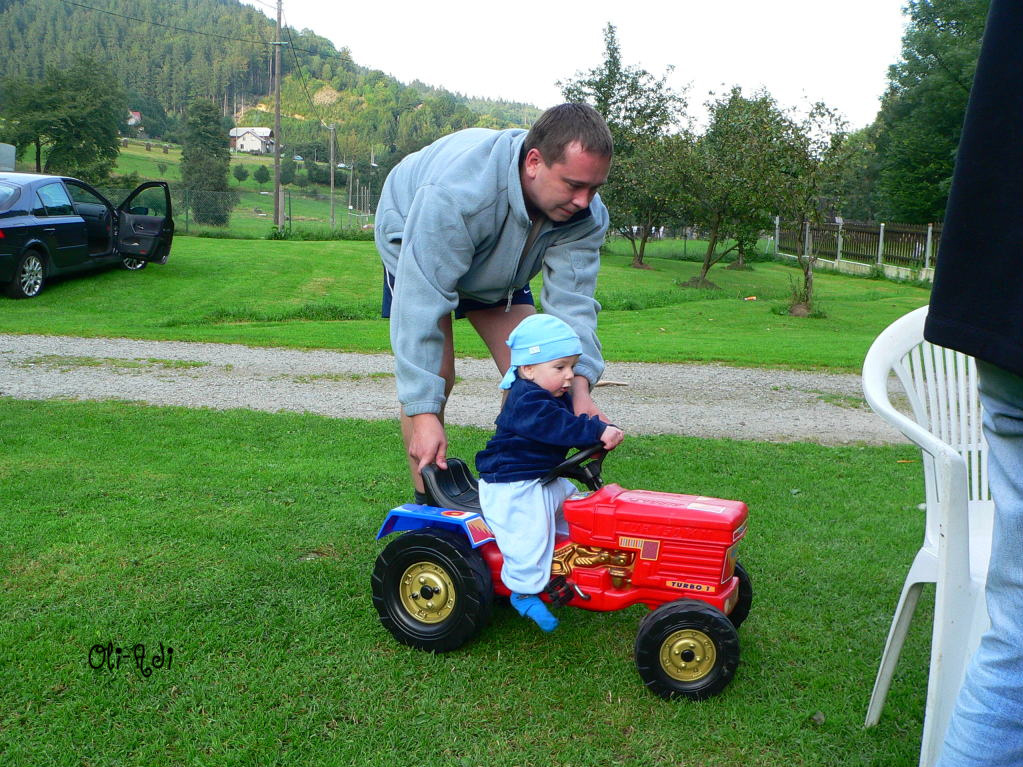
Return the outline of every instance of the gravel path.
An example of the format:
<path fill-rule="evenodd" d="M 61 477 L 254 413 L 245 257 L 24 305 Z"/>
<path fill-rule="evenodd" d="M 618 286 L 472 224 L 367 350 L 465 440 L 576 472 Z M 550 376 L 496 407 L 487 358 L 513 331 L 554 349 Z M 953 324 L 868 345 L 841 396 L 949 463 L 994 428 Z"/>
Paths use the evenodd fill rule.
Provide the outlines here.
<path fill-rule="evenodd" d="M 28 399 L 125 399 L 161 405 L 308 412 L 329 416 L 374 419 L 395 418 L 397 408 L 391 356 L 322 351 L 305 351 L 235 345 L 0 334 L 0 396 Z M 642 363 L 608 363 L 604 381 L 621 383 L 601 386 L 595 394 L 600 405 L 628 434 L 677 434 L 765 441 L 809 441 L 828 445 L 905 443 L 903 438 L 871 412 L 863 400 L 858 375 L 751 369 L 712 365 L 662 365 Z M 496 370 L 491 361 L 463 359 L 456 364 L 459 379 L 447 408 L 448 422 L 491 428 L 499 400 Z"/>

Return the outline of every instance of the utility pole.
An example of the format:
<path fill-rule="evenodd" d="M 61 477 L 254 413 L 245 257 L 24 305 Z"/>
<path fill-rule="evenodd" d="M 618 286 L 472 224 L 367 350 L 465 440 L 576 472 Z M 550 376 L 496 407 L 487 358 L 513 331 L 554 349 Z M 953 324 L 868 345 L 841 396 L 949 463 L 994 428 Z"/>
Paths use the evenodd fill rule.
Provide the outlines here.
<path fill-rule="evenodd" d="M 330 225 L 332 232 L 335 227 L 335 201 L 334 197 L 335 185 L 335 171 L 336 167 L 335 156 L 335 124 L 329 124 L 328 128 L 330 136 L 330 145 L 329 149 L 330 167 Z"/>
<path fill-rule="evenodd" d="M 284 224 L 281 200 L 280 166 L 281 124 L 281 48 L 283 44 L 281 40 L 282 24 L 282 0 L 277 0 L 276 31 L 276 40 L 274 44 L 274 98 L 275 106 L 274 129 L 274 223 L 280 230 Z"/>
<path fill-rule="evenodd" d="M 348 191 L 348 216 L 352 216 L 353 191 L 353 187 L 357 182 L 355 175 L 355 168 L 356 164 L 354 159 L 353 159 L 349 168 Z"/>

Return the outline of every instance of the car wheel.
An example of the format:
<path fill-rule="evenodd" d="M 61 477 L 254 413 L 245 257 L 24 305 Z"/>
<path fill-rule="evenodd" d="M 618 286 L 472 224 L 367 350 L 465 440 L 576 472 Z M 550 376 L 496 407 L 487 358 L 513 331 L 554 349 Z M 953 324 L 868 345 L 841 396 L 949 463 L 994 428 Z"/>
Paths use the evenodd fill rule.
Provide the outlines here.
<path fill-rule="evenodd" d="M 751 609 L 753 598 L 753 591 L 751 579 L 747 571 L 738 561 L 735 566 L 735 576 L 739 578 L 738 591 L 738 598 L 734 607 L 728 617 L 737 630 L 748 616 Z"/>
<path fill-rule="evenodd" d="M 739 639 L 735 628 L 724 613 L 710 605 L 696 600 L 680 600 L 662 605 L 643 618 L 635 642 L 635 658 L 637 669 L 646 686 L 654 693 L 666 699 L 683 698 L 699 701 L 716 695 L 729 685 L 739 662 Z"/>
<path fill-rule="evenodd" d="M 433 529 L 428 531 L 411 531 L 392 541 L 377 558 L 372 577 L 372 600 L 384 627 L 401 643 L 426 651 L 445 652 L 456 649 L 478 635 L 491 618 L 493 595 L 491 575 L 480 553 L 472 548 L 462 536 L 446 530 Z"/>
<path fill-rule="evenodd" d="M 144 260 L 136 259 L 128 257 L 123 257 L 121 263 L 122 268 L 131 271 L 139 271 L 146 268 L 148 262 Z"/>
<path fill-rule="evenodd" d="M 14 298 L 29 298 L 37 296 L 42 290 L 45 278 L 45 268 L 42 258 L 38 252 L 30 250 L 25 253 L 18 262 L 13 279 L 7 288 L 8 295 Z"/>

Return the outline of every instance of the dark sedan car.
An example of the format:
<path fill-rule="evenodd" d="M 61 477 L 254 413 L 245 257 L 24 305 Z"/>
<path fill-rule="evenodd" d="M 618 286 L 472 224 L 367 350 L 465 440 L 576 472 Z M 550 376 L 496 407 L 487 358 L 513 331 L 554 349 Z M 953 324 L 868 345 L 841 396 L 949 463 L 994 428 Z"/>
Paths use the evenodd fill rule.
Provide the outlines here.
<path fill-rule="evenodd" d="M 111 264 L 119 264 L 128 270 L 141 270 L 149 262 L 166 263 L 170 251 L 174 228 L 169 188 L 166 182 L 150 182 L 137 187 L 117 208 L 94 188 L 79 180 L 65 177 L 19 173 L 0 173 L 0 284 L 12 298 L 27 298 L 39 295 L 47 278 Z"/>

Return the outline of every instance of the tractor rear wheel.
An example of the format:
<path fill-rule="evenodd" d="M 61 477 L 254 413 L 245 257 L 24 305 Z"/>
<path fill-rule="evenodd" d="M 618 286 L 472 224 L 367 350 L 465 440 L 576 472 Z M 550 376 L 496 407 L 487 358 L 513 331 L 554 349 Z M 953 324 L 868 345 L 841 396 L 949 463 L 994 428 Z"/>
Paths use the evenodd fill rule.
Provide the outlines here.
<path fill-rule="evenodd" d="M 456 649 L 475 637 L 489 621 L 492 613 L 493 591 L 491 575 L 480 553 L 472 548 L 463 536 L 442 528 L 409 532 L 392 541 L 377 558 L 372 577 L 373 602 L 382 623 L 399 642 L 425 651 L 444 652 Z"/>

